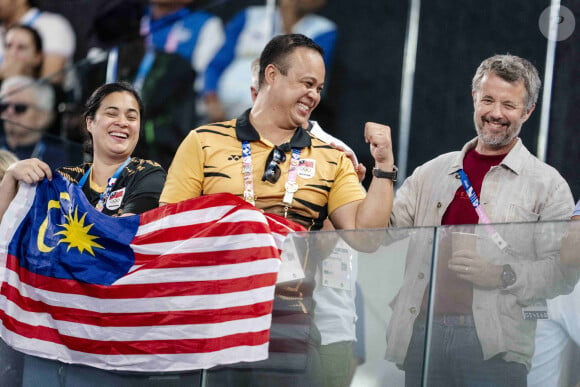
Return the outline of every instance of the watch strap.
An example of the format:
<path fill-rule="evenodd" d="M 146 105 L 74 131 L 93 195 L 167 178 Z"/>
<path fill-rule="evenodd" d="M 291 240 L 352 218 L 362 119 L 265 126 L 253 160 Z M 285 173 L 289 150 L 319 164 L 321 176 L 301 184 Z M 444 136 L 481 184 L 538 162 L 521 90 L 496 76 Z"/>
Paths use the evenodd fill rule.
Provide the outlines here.
<path fill-rule="evenodd" d="M 375 167 L 372 171 L 373 176 L 379 178 L 385 178 L 390 179 L 394 182 L 396 182 L 397 181 L 398 169 L 396 166 L 393 166 L 393 170 L 391 171 L 385 171 Z"/>

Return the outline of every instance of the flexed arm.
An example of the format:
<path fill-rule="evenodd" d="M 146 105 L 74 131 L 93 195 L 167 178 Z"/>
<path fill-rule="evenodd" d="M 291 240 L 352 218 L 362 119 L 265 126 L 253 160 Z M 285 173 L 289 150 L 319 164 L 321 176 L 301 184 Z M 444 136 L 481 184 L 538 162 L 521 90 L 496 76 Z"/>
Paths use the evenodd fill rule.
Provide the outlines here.
<path fill-rule="evenodd" d="M 366 196 L 365 200 L 349 203 L 335 210 L 331 215 L 331 219 L 336 228 L 341 229 L 355 229 L 384 228 L 388 226 L 393 204 L 394 191 L 393 188 L 394 184 L 393 179 L 373 177 Z M 369 145 L 371 154 L 375 161 L 375 168 L 388 172 L 393 171 L 394 165 L 394 158 L 392 150 L 391 133 L 390 127 L 376 123 L 369 122 L 365 124 L 365 140 Z"/>

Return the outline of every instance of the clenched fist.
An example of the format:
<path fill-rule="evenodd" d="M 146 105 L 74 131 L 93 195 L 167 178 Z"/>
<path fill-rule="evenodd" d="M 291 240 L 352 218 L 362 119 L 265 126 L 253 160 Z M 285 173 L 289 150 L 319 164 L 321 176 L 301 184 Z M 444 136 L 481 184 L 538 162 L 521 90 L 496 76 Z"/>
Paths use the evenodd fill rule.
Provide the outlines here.
<path fill-rule="evenodd" d="M 388 171 L 393 170 L 394 160 L 391 136 L 391 130 L 389 126 L 377 123 L 367 122 L 365 125 L 365 140 L 370 146 L 370 151 L 375 161 L 375 167 Z"/>

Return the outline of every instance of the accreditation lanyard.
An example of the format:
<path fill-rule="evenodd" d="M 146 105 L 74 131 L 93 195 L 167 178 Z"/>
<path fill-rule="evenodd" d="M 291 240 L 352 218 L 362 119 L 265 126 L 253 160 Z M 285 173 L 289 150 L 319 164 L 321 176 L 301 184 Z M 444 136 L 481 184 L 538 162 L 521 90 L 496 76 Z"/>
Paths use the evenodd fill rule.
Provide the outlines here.
<path fill-rule="evenodd" d="M 155 50 L 152 46 L 148 46 L 138 68 L 136 76 L 133 85 L 137 92 L 141 93 L 146 77 L 151 70 L 156 57 Z M 118 47 L 113 47 L 109 52 L 106 75 L 106 83 L 109 83 L 117 81 L 118 75 L 118 71 L 119 51 Z"/>
<path fill-rule="evenodd" d="M 169 53 L 174 53 L 176 52 L 180 42 L 180 37 L 184 34 L 183 19 L 187 14 L 191 12 L 189 9 L 184 9 L 179 11 L 169 20 L 164 20 L 163 24 L 151 31 L 151 25 L 152 21 L 150 16 L 146 15 L 142 18 L 140 28 L 140 35 L 146 37 L 146 41 L 149 45 L 153 45 L 153 32 L 161 29 L 166 25 L 173 23 L 170 30 L 166 36 L 163 51 Z"/>
<path fill-rule="evenodd" d="M 45 144 L 41 141 L 39 141 L 35 146 L 32 153 L 31 154 L 30 158 L 37 158 L 41 160 L 43 159 L 46 149 L 46 148 Z"/>
<path fill-rule="evenodd" d="M 292 153 L 290 167 L 285 185 L 285 192 L 282 202 L 284 205 L 284 217 L 287 217 L 288 209 L 292 207 L 293 197 L 294 193 L 298 191 L 297 177 L 301 151 L 299 148 L 292 148 Z M 249 141 L 242 141 L 242 168 L 244 183 L 244 191 L 243 196 L 245 200 L 255 206 L 255 197 L 253 179 L 253 168 L 251 156 L 251 149 Z"/>
<path fill-rule="evenodd" d="M 131 161 L 129 156 L 126 161 L 121 165 L 118 168 L 113 175 L 113 176 L 108 179 L 107 185 L 104 191 L 100 195 L 99 200 L 95 208 L 100 212 L 102 212 L 104 205 L 111 193 L 113 187 L 123 170 L 127 165 Z M 85 173 L 80 180 L 77 185 L 81 188 L 83 187 L 89 177 L 92 170 L 92 165 Z"/>
<path fill-rule="evenodd" d="M 38 18 L 41 14 L 41 11 L 38 9 L 37 8 L 30 18 L 26 21 L 22 23 L 24 25 L 28 27 L 32 27 L 35 22 L 36 22 Z"/>
<path fill-rule="evenodd" d="M 460 177 L 462 185 L 474 208 L 479 217 L 480 223 L 483 224 L 485 229 L 494 243 L 500 250 L 504 250 L 508 246 L 507 242 L 503 239 L 491 224 L 491 222 L 484 210 L 475 191 L 472 186 L 472 185 L 463 169 L 460 169 L 457 171 Z"/>

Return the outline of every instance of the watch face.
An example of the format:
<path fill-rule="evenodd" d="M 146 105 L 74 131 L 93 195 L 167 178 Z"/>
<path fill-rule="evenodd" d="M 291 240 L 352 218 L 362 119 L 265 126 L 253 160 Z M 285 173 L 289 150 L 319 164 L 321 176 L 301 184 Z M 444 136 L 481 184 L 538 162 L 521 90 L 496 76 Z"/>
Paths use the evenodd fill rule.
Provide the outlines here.
<path fill-rule="evenodd" d="M 506 287 L 511 285 L 516 282 L 516 277 L 515 273 L 512 268 L 508 265 L 503 265 L 503 270 L 501 275 L 501 279 L 504 287 Z"/>

